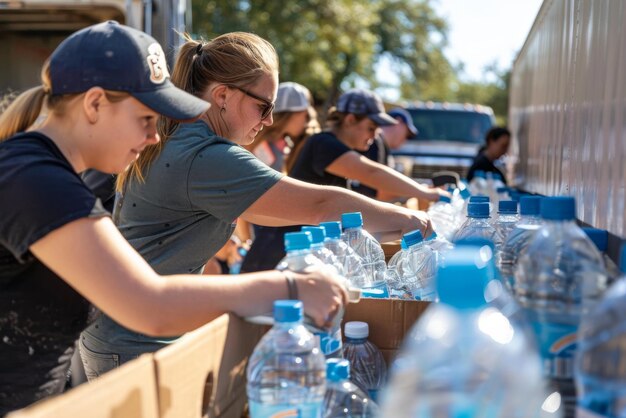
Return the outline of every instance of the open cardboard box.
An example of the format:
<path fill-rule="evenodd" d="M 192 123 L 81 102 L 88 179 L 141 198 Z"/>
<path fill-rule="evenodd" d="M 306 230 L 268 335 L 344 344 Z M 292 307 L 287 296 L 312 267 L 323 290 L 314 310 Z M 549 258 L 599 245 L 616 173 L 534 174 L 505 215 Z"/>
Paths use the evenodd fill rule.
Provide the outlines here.
<path fill-rule="evenodd" d="M 405 336 L 410 330 L 413 325 L 430 304 L 429 302 L 392 299 L 384 299 L 362 298 L 359 303 L 347 305 L 344 317 L 344 323 L 351 321 L 360 321 L 367 322 L 369 326 L 369 340 L 380 349 L 389 367 L 397 351 L 401 347 Z"/>

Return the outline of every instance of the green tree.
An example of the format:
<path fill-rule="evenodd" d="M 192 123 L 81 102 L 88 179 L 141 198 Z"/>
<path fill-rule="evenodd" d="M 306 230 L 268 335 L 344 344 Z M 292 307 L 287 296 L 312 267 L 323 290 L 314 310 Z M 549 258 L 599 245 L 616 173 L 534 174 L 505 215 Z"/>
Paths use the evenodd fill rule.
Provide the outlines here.
<path fill-rule="evenodd" d="M 442 98 L 449 93 L 449 81 L 454 79 L 454 71 L 442 53 L 446 40 L 446 22 L 436 15 L 428 0 L 376 0 L 368 1 L 346 0 L 244 0 L 240 1 L 224 0 L 193 0 L 193 32 L 209 39 L 223 33 L 238 30 L 250 31 L 258 34 L 274 44 L 280 58 L 282 80 L 297 81 L 309 87 L 319 103 L 329 104 L 335 100 L 342 85 L 354 80 L 356 75 L 375 84 L 374 64 L 386 53 L 402 69 L 403 89 L 408 97 Z"/>

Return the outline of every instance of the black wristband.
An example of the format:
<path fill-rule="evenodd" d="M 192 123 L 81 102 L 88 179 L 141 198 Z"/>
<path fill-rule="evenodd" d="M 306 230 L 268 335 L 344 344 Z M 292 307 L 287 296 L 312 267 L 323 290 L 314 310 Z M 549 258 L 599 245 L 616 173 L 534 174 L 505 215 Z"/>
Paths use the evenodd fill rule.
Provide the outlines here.
<path fill-rule="evenodd" d="M 293 300 L 297 300 L 298 298 L 298 291 L 296 282 L 290 271 L 283 271 L 287 284 L 288 292 L 288 299 Z"/>

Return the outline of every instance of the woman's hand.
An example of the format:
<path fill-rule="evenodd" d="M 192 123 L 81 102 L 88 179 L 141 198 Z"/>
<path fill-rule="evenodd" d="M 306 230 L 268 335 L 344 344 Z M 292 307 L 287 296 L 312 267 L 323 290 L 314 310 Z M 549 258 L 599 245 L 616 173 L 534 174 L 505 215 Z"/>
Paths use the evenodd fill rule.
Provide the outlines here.
<path fill-rule="evenodd" d="M 427 213 L 423 211 L 419 211 L 409 210 L 409 218 L 408 225 L 402 229 L 402 235 L 415 230 L 418 229 L 422 232 L 423 237 L 426 238 L 430 236 L 433 232 L 432 225 L 431 221 Z"/>
<path fill-rule="evenodd" d="M 295 280 L 298 293 L 298 297 L 303 303 L 305 312 L 314 322 L 319 327 L 329 327 L 332 323 L 333 318 L 348 301 L 348 295 L 344 283 L 334 269 L 325 267 L 320 268 L 312 267 L 301 273 L 297 273 L 289 272 Z"/>

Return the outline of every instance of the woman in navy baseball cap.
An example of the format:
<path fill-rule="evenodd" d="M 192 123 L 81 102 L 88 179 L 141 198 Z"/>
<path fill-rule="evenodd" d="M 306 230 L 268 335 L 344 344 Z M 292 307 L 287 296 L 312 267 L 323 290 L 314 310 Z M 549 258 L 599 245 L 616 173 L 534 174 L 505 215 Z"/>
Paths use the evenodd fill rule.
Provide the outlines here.
<path fill-rule="evenodd" d="M 87 325 L 90 302 L 120 323 L 136 331 L 156 336 L 177 335 L 192 330 L 226 312 L 247 316 L 270 311 L 273 300 L 298 297 L 293 291 L 296 282 L 308 314 L 320 325 L 326 324 L 346 299 L 345 289 L 333 274 L 322 270 L 290 275 L 276 271 L 225 278 L 193 275 L 162 276 L 156 273 L 122 236 L 99 201 L 77 174 L 91 167 L 109 173 L 120 172 L 136 159 L 146 146 L 159 143 L 155 122 L 160 114 L 179 121 L 194 120 L 209 109 L 208 103 L 175 87 L 171 82 L 160 45 L 148 35 L 114 22 L 105 22 L 82 30 L 70 36 L 54 52 L 42 71 L 42 84 L 20 95 L 0 117 L 0 333 L 0 415 L 62 391 L 75 341 Z"/>

